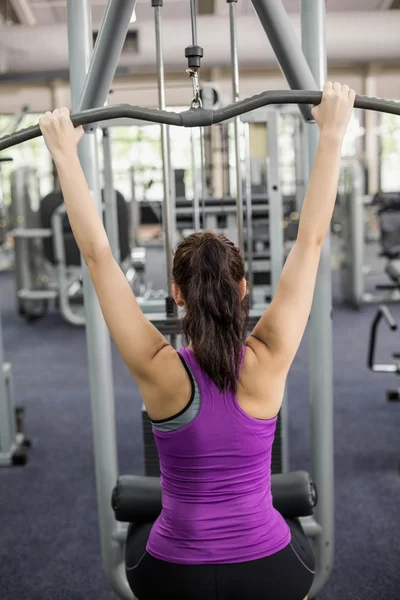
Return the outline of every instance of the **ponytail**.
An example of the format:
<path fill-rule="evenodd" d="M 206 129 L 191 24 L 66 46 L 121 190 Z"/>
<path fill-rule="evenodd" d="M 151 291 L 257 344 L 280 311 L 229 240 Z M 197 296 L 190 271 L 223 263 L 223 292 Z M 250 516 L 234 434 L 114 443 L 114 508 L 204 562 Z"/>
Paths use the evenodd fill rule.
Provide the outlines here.
<path fill-rule="evenodd" d="M 185 239 L 177 249 L 174 262 L 174 279 L 185 302 L 186 313 L 182 322 L 183 334 L 192 347 L 194 355 L 199 365 L 222 391 L 236 392 L 244 339 L 248 318 L 247 300 L 241 297 L 241 282 L 244 276 L 244 264 L 238 248 L 226 238 L 206 232 L 192 235 Z"/>

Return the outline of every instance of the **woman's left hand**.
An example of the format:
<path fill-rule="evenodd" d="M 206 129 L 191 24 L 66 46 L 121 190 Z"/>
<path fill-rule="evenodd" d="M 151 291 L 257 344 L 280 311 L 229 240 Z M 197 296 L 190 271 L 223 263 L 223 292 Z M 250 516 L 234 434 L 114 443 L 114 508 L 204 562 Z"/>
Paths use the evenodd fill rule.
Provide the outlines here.
<path fill-rule="evenodd" d="M 75 128 L 70 117 L 70 112 L 68 108 L 63 107 L 52 112 L 48 111 L 39 121 L 39 125 L 47 147 L 56 163 L 58 159 L 76 154 L 76 149 L 84 134 L 83 126 Z"/>

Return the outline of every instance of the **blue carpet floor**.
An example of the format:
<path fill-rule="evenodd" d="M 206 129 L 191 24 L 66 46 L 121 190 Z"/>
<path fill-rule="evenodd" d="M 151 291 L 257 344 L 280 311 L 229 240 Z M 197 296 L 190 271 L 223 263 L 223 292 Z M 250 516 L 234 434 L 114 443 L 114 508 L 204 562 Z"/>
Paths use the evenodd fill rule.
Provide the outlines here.
<path fill-rule="evenodd" d="M 28 465 L 23 469 L 0 469 L 0 600 L 111 600 L 114 596 L 107 586 L 101 570 L 95 491 L 86 351 L 84 331 L 67 326 L 55 312 L 34 325 L 27 325 L 15 313 L 13 281 L 9 274 L 0 277 L 0 289 L 6 359 L 12 361 L 17 399 L 27 407 L 27 430 L 33 441 Z M 400 457 L 400 405 L 386 404 L 384 391 L 395 384 L 393 376 L 373 375 L 366 368 L 366 352 L 370 321 L 375 309 L 369 306 L 357 312 L 338 307 L 334 311 L 336 519 L 335 569 L 319 600 L 400 600 L 399 542 L 400 526 L 400 478 L 398 472 Z M 142 473 L 143 469 L 139 395 L 136 386 L 115 351 L 113 357 L 120 467 L 120 472 Z M 305 338 L 291 372 L 289 383 L 291 468 L 309 468 L 309 437 L 307 343 Z M 383 329 L 380 341 L 381 359 L 390 358 L 390 352 L 399 350 L 399 336 Z M 400 307 L 393 307 L 393 312 L 400 322 Z"/>

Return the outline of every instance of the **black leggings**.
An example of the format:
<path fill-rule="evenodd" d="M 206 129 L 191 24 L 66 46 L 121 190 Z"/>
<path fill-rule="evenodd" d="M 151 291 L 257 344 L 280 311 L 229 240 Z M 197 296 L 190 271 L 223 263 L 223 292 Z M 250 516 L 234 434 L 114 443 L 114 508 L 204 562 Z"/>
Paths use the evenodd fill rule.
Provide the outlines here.
<path fill-rule="evenodd" d="M 129 584 L 135 596 L 139 600 L 303 600 L 310 590 L 314 576 L 314 559 L 312 549 L 298 521 L 287 520 L 292 536 L 290 544 L 280 551 L 267 557 L 251 561 L 233 564 L 186 565 L 166 562 L 152 557 L 145 549 L 152 524 L 130 526 L 127 538 L 126 551 L 126 571 Z"/>

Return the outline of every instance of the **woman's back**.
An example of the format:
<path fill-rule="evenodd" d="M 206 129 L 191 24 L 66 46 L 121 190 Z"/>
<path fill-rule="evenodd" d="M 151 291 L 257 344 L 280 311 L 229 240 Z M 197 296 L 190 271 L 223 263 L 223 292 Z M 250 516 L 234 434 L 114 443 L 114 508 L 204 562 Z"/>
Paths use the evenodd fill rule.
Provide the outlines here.
<path fill-rule="evenodd" d="M 160 427 L 155 423 L 154 433 L 159 453 L 162 477 L 163 501 L 163 510 L 151 533 L 147 548 L 150 554 L 162 560 L 185 564 L 234 563 L 258 559 L 277 552 L 290 542 L 290 531 L 282 516 L 273 508 L 270 485 L 271 477 L 271 455 L 276 426 L 276 417 L 269 420 L 260 420 L 248 415 L 239 405 L 236 394 L 229 392 L 222 393 L 198 365 L 193 353 L 188 347 L 179 351 L 194 379 L 192 398 L 197 393 L 200 397 L 200 408 L 193 420 L 173 431 L 160 431 Z"/>

